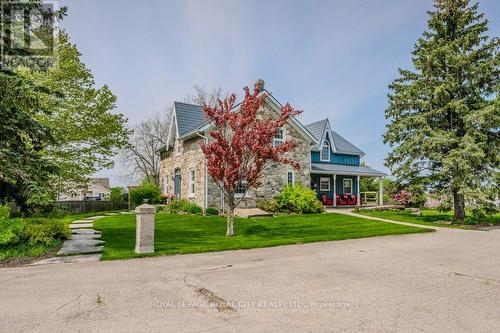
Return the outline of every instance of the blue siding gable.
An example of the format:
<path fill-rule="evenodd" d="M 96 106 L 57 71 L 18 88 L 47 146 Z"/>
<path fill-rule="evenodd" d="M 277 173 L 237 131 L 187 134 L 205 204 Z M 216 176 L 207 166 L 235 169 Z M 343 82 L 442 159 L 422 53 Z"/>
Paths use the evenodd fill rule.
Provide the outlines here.
<path fill-rule="evenodd" d="M 318 151 L 312 151 L 311 154 L 311 162 L 316 163 L 320 163 L 335 164 L 344 165 L 359 166 L 360 164 L 360 157 L 357 155 L 339 154 L 331 152 L 330 153 L 330 160 L 329 162 L 323 161 L 320 160 L 320 152 Z"/>

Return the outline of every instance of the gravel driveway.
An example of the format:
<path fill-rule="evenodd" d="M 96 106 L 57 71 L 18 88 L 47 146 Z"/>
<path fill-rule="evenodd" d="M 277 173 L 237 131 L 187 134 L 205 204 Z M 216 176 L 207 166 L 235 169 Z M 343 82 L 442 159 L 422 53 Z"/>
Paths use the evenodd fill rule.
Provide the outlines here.
<path fill-rule="evenodd" d="M 49 265 L 19 268 L 0 269 L 0 331 L 5 332 L 95 332 L 99 331 L 136 332 L 224 332 L 380 332 L 498 332 L 500 325 L 500 230 L 472 231 L 441 229 L 434 233 L 382 237 L 248 250 L 152 258 L 123 261 Z"/>

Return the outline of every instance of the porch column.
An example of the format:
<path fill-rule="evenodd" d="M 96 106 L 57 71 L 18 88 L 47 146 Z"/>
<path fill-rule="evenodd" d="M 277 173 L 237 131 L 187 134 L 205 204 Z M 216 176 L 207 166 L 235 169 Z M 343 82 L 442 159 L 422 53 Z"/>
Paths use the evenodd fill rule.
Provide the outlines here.
<path fill-rule="evenodd" d="M 333 206 L 335 207 L 337 206 L 336 199 L 336 174 L 333 174 Z"/>
<path fill-rule="evenodd" d="M 379 205 L 382 206 L 383 204 L 383 177 L 379 177 Z"/>
<path fill-rule="evenodd" d="M 356 190 L 357 194 L 357 206 L 360 206 L 360 201 L 361 203 L 360 198 L 360 177 L 361 176 L 357 175 L 357 192 Z"/>

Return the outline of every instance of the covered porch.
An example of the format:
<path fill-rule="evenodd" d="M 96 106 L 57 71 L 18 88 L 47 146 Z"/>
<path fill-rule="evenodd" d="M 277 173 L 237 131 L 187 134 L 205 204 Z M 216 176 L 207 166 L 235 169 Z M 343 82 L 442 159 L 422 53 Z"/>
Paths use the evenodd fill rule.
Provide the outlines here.
<path fill-rule="evenodd" d="M 341 206 L 358 206 L 367 205 L 371 199 L 375 205 L 383 205 L 383 178 L 387 174 L 364 166 L 356 166 L 319 163 L 312 163 L 311 168 L 311 188 L 316 191 L 318 199 L 326 206 L 334 207 Z M 379 192 L 370 192 L 360 193 L 360 181 L 362 177 L 379 178 Z"/>

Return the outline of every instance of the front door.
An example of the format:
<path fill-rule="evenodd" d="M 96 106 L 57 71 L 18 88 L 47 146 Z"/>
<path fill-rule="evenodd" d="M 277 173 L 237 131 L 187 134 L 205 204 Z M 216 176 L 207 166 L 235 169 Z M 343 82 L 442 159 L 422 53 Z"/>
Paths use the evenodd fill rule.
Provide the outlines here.
<path fill-rule="evenodd" d="M 180 169 L 176 169 L 174 175 L 174 194 L 177 199 L 180 199 L 181 197 L 181 171 Z"/>

